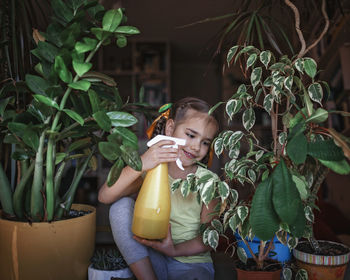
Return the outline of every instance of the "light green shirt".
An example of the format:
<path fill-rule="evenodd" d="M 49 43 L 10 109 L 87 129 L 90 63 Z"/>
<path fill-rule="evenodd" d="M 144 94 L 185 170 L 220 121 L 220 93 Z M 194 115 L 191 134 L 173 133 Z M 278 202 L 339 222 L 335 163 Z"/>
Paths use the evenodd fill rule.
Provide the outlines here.
<path fill-rule="evenodd" d="M 202 202 L 198 203 L 197 198 L 197 193 L 190 192 L 188 196 L 185 199 L 182 195 L 179 187 L 175 192 L 171 194 L 171 207 L 170 220 L 172 237 L 174 244 L 182 243 L 182 242 L 193 239 L 199 235 L 200 219 L 202 207 Z M 183 257 L 175 257 L 175 259 L 181 262 L 186 263 L 205 263 L 212 262 L 211 256 L 209 251 L 198 255 Z M 169 176 L 169 185 L 171 186 L 174 179 Z M 202 167 L 198 166 L 196 173 L 197 175 Z"/>

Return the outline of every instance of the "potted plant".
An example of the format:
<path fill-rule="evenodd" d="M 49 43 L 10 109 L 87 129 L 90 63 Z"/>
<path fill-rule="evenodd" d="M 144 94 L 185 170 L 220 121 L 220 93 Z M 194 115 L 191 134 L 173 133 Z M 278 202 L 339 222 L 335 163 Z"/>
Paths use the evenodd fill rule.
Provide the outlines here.
<path fill-rule="evenodd" d="M 217 181 L 205 183 L 200 187 L 200 196 L 221 197 L 221 211 L 222 219 L 214 219 L 203 233 L 203 240 L 215 249 L 218 244 L 219 236 L 229 230 L 239 234 L 241 240 L 247 247 L 255 263 L 256 270 L 265 271 L 272 266 L 267 261 L 274 246 L 273 240 L 277 238 L 282 244 L 286 244 L 290 250 L 296 247 L 300 238 L 306 238 L 317 244 L 313 237 L 312 226 L 314 219 L 313 210 L 318 208 L 315 203 L 320 185 L 325 178 L 329 169 L 340 174 L 349 174 L 350 167 L 347 161 L 350 157 L 349 140 L 332 128 L 327 128 L 325 124 L 331 113 L 338 113 L 348 117 L 348 112 L 330 111 L 325 110 L 322 105 L 329 90 L 328 84 L 318 79 L 317 64 L 313 58 L 305 56 L 324 36 L 329 26 L 329 21 L 325 8 L 325 1 L 321 2 L 325 25 L 318 38 L 307 47 L 300 25 L 300 16 L 298 8 L 290 1 L 284 0 L 285 4 L 293 11 L 295 22 L 294 26 L 302 47 L 298 55 L 290 56 L 280 53 L 279 58 L 270 50 L 260 49 L 252 44 L 236 45 L 229 49 L 227 56 L 228 68 L 238 62 L 247 82 L 242 83 L 228 100 L 218 103 L 213 110 L 224 103 L 228 119 L 237 121 L 240 116 L 243 125 L 242 130 L 228 129 L 220 133 L 213 143 L 215 152 L 218 156 L 226 152 L 224 171 L 226 183 Z M 263 110 L 268 114 L 271 125 L 271 145 L 263 145 L 261 139 L 255 133 L 256 110 Z M 258 25 L 257 9 L 251 20 L 247 19 L 247 14 L 238 14 L 237 19 L 224 29 L 223 37 L 241 21 L 247 21 L 243 32 L 252 32 L 252 23 Z M 238 183 L 251 185 L 251 192 L 246 199 L 239 199 L 237 191 L 227 188 L 227 184 L 234 186 Z M 237 252 L 241 261 L 247 263 L 247 254 L 243 248 L 238 248 Z M 253 279 L 259 276 L 246 276 L 244 271 L 238 268 L 238 279 Z M 260 240 L 255 252 L 247 242 L 255 237 Z M 296 274 L 297 279 L 305 279 L 307 271 L 301 270 Z M 291 270 L 287 267 L 283 272 L 285 279 L 291 279 Z M 270 279 L 281 279 L 279 271 Z M 252 39 L 247 33 L 247 40 Z"/>
<path fill-rule="evenodd" d="M 131 271 L 117 248 L 112 248 L 108 249 L 104 248 L 100 248 L 95 250 L 93 257 L 91 259 L 91 264 L 88 270 L 88 280 L 110 280 L 111 278 L 134 279 Z"/>
<path fill-rule="evenodd" d="M 0 225 L 1 252 L 0 257 L 0 274 L 6 278 L 37 279 L 85 279 L 95 240 L 95 209 L 90 206 L 77 205 L 73 207 L 76 211 L 83 211 L 81 216 L 70 219 L 69 215 L 78 184 L 88 167 L 96 168 L 96 156 L 98 152 L 113 164 L 108 177 L 109 185 L 116 181 L 125 163 L 140 171 L 141 166 L 136 135 L 128 128 L 138 121 L 129 111 L 134 110 L 141 110 L 145 104 L 124 104 L 112 78 L 92 70 L 92 58 L 100 48 L 112 42 L 123 48 L 127 43 L 127 36 L 140 33 L 137 28 L 125 25 L 126 18 L 121 9 L 110 10 L 106 11 L 97 1 L 73 0 L 52 0 L 51 5 L 53 15 L 51 21 L 45 32 L 33 32 L 37 45 L 32 51 L 36 65 L 33 70 L 29 68 L 24 82 L 3 82 L 0 92 L 0 137 L 2 145 L 0 168 L 0 199 L 2 207 Z M 61 183 L 65 171 L 68 167 L 75 168 L 74 177 L 68 186 Z"/>

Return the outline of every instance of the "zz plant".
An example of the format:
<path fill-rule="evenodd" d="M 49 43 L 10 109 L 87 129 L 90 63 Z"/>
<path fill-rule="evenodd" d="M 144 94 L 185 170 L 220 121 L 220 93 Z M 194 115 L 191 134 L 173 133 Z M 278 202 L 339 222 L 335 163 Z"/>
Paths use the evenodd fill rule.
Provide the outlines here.
<path fill-rule="evenodd" d="M 97 1 L 79 0 L 52 0 L 51 5 L 53 13 L 52 20 L 45 32 L 36 33 L 37 46 L 32 52 L 36 59 L 35 74 L 26 74 L 24 83 L 4 84 L 0 92 L 0 137 L 2 142 L 12 149 L 11 158 L 16 162 L 15 169 L 10 171 L 4 167 L 11 166 L 7 157 L 1 157 L 4 165 L 0 163 L 0 196 L 3 212 L 8 218 L 33 221 L 51 221 L 61 219 L 64 212 L 70 209 L 79 182 L 88 167 L 96 168 L 96 155 L 98 151 L 108 160 L 114 163 L 108 178 L 109 184 L 113 183 L 118 177 L 125 163 L 138 170 L 142 169 L 138 151 L 137 136 L 128 128 L 136 123 L 137 119 L 128 112 L 131 104 L 123 104 L 114 80 L 106 75 L 93 71 L 92 58 L 101 47 L 112 43 L 123 48 L 127 43 L 127 37 L 139 33 L 137 28 L 125 25 L 126 17 L 121 9 L 105 10 Z M 73 166 L 75 170 L 74 176 L 68 188 L 61 183 L 64 172 L 68 166 Z M 21 110 L 19 106 L 18 93 L 30 95 L 32 101 Z M 15 174 L 16 180 L 7 179 L 11 174 Z"/>

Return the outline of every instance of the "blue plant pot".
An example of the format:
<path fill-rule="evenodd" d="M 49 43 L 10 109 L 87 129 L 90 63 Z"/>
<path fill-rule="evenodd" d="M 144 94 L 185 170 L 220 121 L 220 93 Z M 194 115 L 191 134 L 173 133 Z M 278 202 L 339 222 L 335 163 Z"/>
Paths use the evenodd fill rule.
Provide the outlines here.
<path fill-rule="evenodd" d="M 274 248 L 270 251 L 269 256 L 269 258 L 276 260 L 283 263 L 289 261 L 291 258 L 292 254 L 287 245 L 282 244 L 277 238 L 276 235 L 273 240 L 274 244 Z M 251 248 L 254 254 L 258 254 L 260 242 L 260 239 L 256 237 L 251 241 L 246 238 L 247 239 L 245 239 Z M 237 246 L 243 248 L 247 254 L 248 258 L 252 258 L 252 256 L 248 248 L 244 243 L 241 237 L 238 233 L 234 233 L 237 241 Z"/>

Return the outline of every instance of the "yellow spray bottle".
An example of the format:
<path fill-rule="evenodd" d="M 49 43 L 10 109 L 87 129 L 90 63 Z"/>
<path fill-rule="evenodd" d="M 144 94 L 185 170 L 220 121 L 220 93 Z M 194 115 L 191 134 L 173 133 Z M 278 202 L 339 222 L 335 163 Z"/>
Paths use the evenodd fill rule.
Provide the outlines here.
<path fill-rule="evenodd" d="M 148 171 L 146 175 L 135 203 L 134 213 L 132 227 L 132 232 L 137 236 L 148 239 L 164 239 L 167 235 L 168 227 L 170 216 L 170 208 L 171 208 L 169 183 L 168 180 L 168 167 L 167 163 L 162 163 Z M 184 146 L 187 140 L 163 135 L 158 135 L 147 143 L 148 148 L 162 140 L 170 140 L 174 142 L 174 145 L 166 145 L 161 147 L 171 147 L 178 148 L 178 144 Z M 183 170 L 182 164 L 179 158 L 176 162 L 179 168 Z"/>

